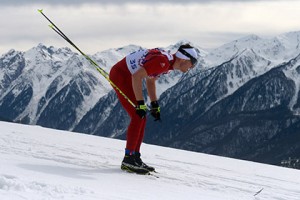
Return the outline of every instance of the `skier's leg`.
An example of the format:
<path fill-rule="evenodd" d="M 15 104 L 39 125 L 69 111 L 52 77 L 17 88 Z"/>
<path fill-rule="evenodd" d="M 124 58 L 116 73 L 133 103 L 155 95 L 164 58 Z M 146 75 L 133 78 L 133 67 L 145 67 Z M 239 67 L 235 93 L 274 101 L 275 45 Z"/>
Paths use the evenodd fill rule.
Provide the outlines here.
<path fill-rule="evenodd" d="M 130 152 L 134 152 L 138 143 L 140 133 L 140 129 L 142 125 L 143 120 L 136 114 L 136 110 L 135 109 L 125 98 L 119 91 L 114 88 L 121 104 L 129 115 L 131 119 L 127 131 L 127 136 L 126 134 L 127 139 L 126 148 L 128 150 L 130 150 Z M 130 72 L 127 69 L 125 59 L 115 65 L 111 70 L 110 74 L 110 78 L 131 101 L 135 102 L 135 95 L 132 86 L 132 81 Z M 126 70 L 123 69 L 125 68 Z"/>
<path fill-rule="evenodd" d="M 140 132 L 139 136 L 135 150 L 135 152 L 140 152 L 140 148 L 143 141 L 145 129 L 146 123 L 146 117 L 145 117 L 142 122 L 141 126 L 140 127 Z"/>

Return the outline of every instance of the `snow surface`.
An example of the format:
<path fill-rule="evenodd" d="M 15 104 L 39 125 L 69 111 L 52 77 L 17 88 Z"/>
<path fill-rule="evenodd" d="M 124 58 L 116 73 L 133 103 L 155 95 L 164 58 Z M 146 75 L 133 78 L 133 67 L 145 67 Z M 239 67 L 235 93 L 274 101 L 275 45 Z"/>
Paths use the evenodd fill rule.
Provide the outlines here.
<path fill-rule="evenodd" d="M 124 141 L 49 129 L 40 127 L 0 122 L 0 157 L 1 161 L 0 170 L 0 200 L 41 200 L 45 199 L 96 200 L 102 199 L 109 200 L 150 199 L 173 199 L 234 200 L 300 200 L 300 171 L 268 165 L 220 157 L 144 144 L 142 150 L 144 161 L 155 167 L 159 173 L 155 174 L 160 177 L 138 175 L 127 173 L 120 170 L 120 165 L 123 155 Z M 262 192 L 256 196 L 253 195 L 263 188 Z"/>

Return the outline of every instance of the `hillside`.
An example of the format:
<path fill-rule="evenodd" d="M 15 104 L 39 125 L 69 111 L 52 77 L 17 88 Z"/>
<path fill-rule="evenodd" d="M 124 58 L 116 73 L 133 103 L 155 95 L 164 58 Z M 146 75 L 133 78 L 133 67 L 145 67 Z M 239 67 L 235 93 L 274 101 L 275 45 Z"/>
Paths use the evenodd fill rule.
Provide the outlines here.
<path fill-rule="evenodd" d="M 232 200 L 270 200 L 279 199 L 298 200 L 300 195 L 300 171 L 262 164 L 179 150 L 144 144 L 143 149 L 143 160 L 156 167 L 158 177 L 138 175 L 126 173 L 120 170 L 120 163 L 123 155 L 124 141 L 49 129 L 36 126 L 22 125 L 4 122 L 0 122 L 0 158 L 1 162 L 0 169 L 0 200 L 39 200 L 43 199 L 84 200 L 97 200 L 101 199 L 112 200 L 139 199 L 148 200 L 170 199 L 175 200 L 179 199 Z M 262 189 L 258 196 L 253 196 Z"/>

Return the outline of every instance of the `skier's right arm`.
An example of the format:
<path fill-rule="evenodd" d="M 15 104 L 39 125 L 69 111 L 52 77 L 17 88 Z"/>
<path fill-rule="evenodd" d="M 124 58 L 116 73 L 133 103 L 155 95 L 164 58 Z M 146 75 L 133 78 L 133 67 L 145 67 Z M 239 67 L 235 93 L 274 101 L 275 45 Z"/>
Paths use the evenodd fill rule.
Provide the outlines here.
<path fill-rule="evenodd" d="M 147 77 L 147 73 L 145 69 L 142 67 L 132 75 L 132 85 L 135 96 L 137 101 L 139 101 L 144 100 L 142 92 L 143 88 L 142 84 L 142 80 L 146 77 Z"/>

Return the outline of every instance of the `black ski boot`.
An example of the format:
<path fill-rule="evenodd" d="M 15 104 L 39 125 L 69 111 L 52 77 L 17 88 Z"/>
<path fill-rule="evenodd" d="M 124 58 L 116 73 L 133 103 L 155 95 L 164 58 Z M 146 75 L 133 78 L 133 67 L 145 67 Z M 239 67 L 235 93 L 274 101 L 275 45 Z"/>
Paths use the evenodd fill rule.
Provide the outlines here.
<path fill-rule="evenodd" d="M 143 175 L 149 174 L 149 170 L 148 170 L 145 168 L 141 166 L 136 162 L 135 157 L 134 155 L 125 155 L 125 156 L 122 162 L 121 167 L 122 170 L 132 173 L 142 174 Z"/>
<path fill-rule="evenodd" d="M 141 154 L 139 152 L 135 152 L 135 155 L 134 153 L 136 163 L 141 167 L 149 171 L 150 172 L 154 172 L 155 170 L 155 168 L 151 166 L 149 166 L 143 162 L 141 158 Z"/>

